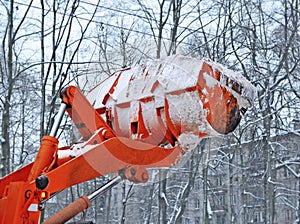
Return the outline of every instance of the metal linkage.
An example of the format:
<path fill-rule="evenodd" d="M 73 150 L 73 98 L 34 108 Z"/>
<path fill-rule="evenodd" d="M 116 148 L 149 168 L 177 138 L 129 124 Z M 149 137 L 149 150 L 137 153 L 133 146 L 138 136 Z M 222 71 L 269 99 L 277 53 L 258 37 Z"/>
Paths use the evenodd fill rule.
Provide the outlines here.
<path fill-rule="evenodd" d="M 55 137 L 59 128 L 61 122 L 67 106 L 67 104 L 63 103 L 61 103 L 59 110 L 55 118 L 55 120 L 52 127 L 50 134 L 50 136 Z"/>
<path fill-rule="evenodd" d="M 112 188 L 122 181 L 122 177 L 120 176 L 118 176 L 114 178 L 104 185 L 102 186 L 98 189 L 88 196 L 86 197 L 91 201 L 92 201 L 102 194 L 106 192 L 108 190 Z"/>

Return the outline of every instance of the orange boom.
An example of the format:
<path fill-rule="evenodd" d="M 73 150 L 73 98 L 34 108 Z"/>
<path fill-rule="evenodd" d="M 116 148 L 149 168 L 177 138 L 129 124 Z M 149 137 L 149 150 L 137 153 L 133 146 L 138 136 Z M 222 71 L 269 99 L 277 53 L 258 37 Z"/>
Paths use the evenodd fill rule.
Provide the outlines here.
<path fill-rule="evenodd" d="M 198 144 L 201 138 L 225 134 L 233 131 L 239 123 L 242 115 L 250 106 L 255 94 L 255 88 L 242 76 L 222 66 L 207 59 L 197 59 L 175 55 L 163 60 L 152 61 L 145 65 L 136 66 L 116 72 L 97 86 L 85 96 L 76 87 L 71 86 L 61 92 L 62 103 L 49 136 L 43 137 L 37 156 L 34 162 L 0 179 L 0 223 L 37 223 L 44 203 L 55 193 L 76 184 L 110 173 L 119 173 L 117 177 L 88 196 L 82 197 L 49 219 L 44 223 L 63 223 L 90 206 L 90 201 L 125 178 L 137 183 L 146 182 L 148 178 L 147 167 L 167 167 L 176 164 L 186 151 L 191 150 Z M 68 112 L 82 137 L 79 143 L 63 148 L 58 148 L 58 141 L 55 137 L 65 110 Z"/>

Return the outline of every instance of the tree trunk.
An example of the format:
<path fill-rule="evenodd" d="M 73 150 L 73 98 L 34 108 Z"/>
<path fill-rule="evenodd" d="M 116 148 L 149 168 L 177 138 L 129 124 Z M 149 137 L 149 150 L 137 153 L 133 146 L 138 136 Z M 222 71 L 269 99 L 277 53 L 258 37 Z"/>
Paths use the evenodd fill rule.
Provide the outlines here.
<path fill-rule="evenodd" d="M 44 10 L 45 12 L 44 5 L 44 0 L 40 0 L 41 6 L 41 40 L 40 45 L 41 43 L 41 75 L 40 82 L 42 87 L 41 90 L 41 103 L 40 122 L 40 141 L 45 134 L 44 131 L 44 125 L 45 121 L 44 121 L 46 106 L 46 91 L 43 84 L 45 75 L 45 63 L 44 65 L 45 57 L 44 36 L 45 22 L 45 17 Z M 55 6 L 55 2 L 54 0 L 54 4 Z"/>
<path fill-rule="evenodd" d="M 231 155 L 229 154 L 228 175 L 229 179 L 229 199 L 230 215 L 230 223 L 237 223 L 236 216 L 235 205 L 234 196 L 235 198 L 234 180 L 233 181 L 234 177 L 233 166 L 232 166 L 234 158 L 234 154 L 231 158 Z"/>
<path fill-rule="evenodd" d="M 149 191 L 149 199 L 147 207 L 148 207 L 147 212 L 147 214 L 146 219 L 144 223 L 150 223 L 151 218 L 152 214 L 152 208 L 153 200 L 154 194 L 153 196 L 154 191 L 155 183 L 152 184 L 148 187 L 150 188 Z"/>
<path fill-rule="evenodd" d="M 159 224 L 163 224 L 167 223 L 167 207 L 166 196 L 167 176 L 167 170 L 160 170 L 159 173 L 160 177 L 159 188 L 159 211 L 158 222 Z"/>
<path fill-rule="evenodd" d="M 207 164 L 204 164 L 204 166 L 202 170 L 203 182 L 203 223 L 205 224 L 209 224 L 210 222 L 209 215 L 207 210 L 208 204 L 208 174 L 207 176 L 208 172 Z"/>
<path fill-rule="evenodd" d="M 4 104 L 4 108 L 2 118 L 2 138 L 1 142 L 2 152 L 1 165 L 2 163 L 1 175 L 4 176 L 10 172 L 10 118 L 11 100 L 13 89 L 13 29 L 13 25 L 14 1 L 12 0 L 10 2 L 10 6 L 8 14 L 8 46 L 7 69 L 7 93 L 5 97 Z"/>

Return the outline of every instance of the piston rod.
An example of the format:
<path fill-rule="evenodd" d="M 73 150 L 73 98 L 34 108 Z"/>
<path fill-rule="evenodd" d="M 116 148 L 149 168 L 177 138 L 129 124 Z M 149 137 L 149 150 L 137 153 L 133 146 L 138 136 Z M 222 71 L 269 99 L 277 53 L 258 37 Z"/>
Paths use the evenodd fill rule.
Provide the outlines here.
<path fill-rule="evenodd" d="M 55 120 L 51 129 L 50 136 L 55 137 L 59 128 L 61 122 L 67 106 L 67 104 L 63 103 L 61 103 L 59 110 L 55 118 Z"/>
<path fill-rule="evenodd" d="M 99 196 L 104 193 L 108 190 L 110 189 L 122 181 L 122 177 L 120 176 L 116 176 L 116 177 L 109 181 L 109 182 L 102 186 L 98 189 L 86 197 L 91 201 L 92 201 Z"/>

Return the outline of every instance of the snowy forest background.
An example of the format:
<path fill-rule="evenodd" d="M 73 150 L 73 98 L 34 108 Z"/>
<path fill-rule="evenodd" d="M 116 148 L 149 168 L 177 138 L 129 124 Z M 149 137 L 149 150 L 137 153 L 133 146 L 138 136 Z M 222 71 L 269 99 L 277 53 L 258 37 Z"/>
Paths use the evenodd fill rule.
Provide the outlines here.
<path fill-rule="evenodd" d="M 25 1 L 0 0 L 0 37 L 1 41 L 0 60 L 0 107 L 1 177 L 34 160 L 42 136 L 48 134 L 59 105 L 59 90 L 72 83 L 87 91 L 105 77 L 122 67 L 177 53 L 195 57 L 205 56 L 243 74 L 257 87 L 257 96 L 253 108 L 247 112 L 241 124 L 233 134 L 216 139 L 208 139 L 201 142 L 184 167 L 153 171 L 153 176 L 168 177 L 142 185 L 134 185 L 126 181 L 118 187 L 99 198 L 88 211 L 86 219 L 101 223 L 300 223 L 300 133 L 299 126 L 300 114 L 300 17 L 299 0 L 218 0 L 214 1 L 196 0 L 128 0 L 124 1 L 56 0 Z M 53 199 L 44 213 L 46 217 L 82 195 L 87 194 L 110 178 L 103 177 L 75 186 Z M 70 123 L 66 122 L 60 136 L 62 143 L 71 145 L 70 133 L 72 129 Z M 196 209 L 192 210 L 191 203 Z"/>

